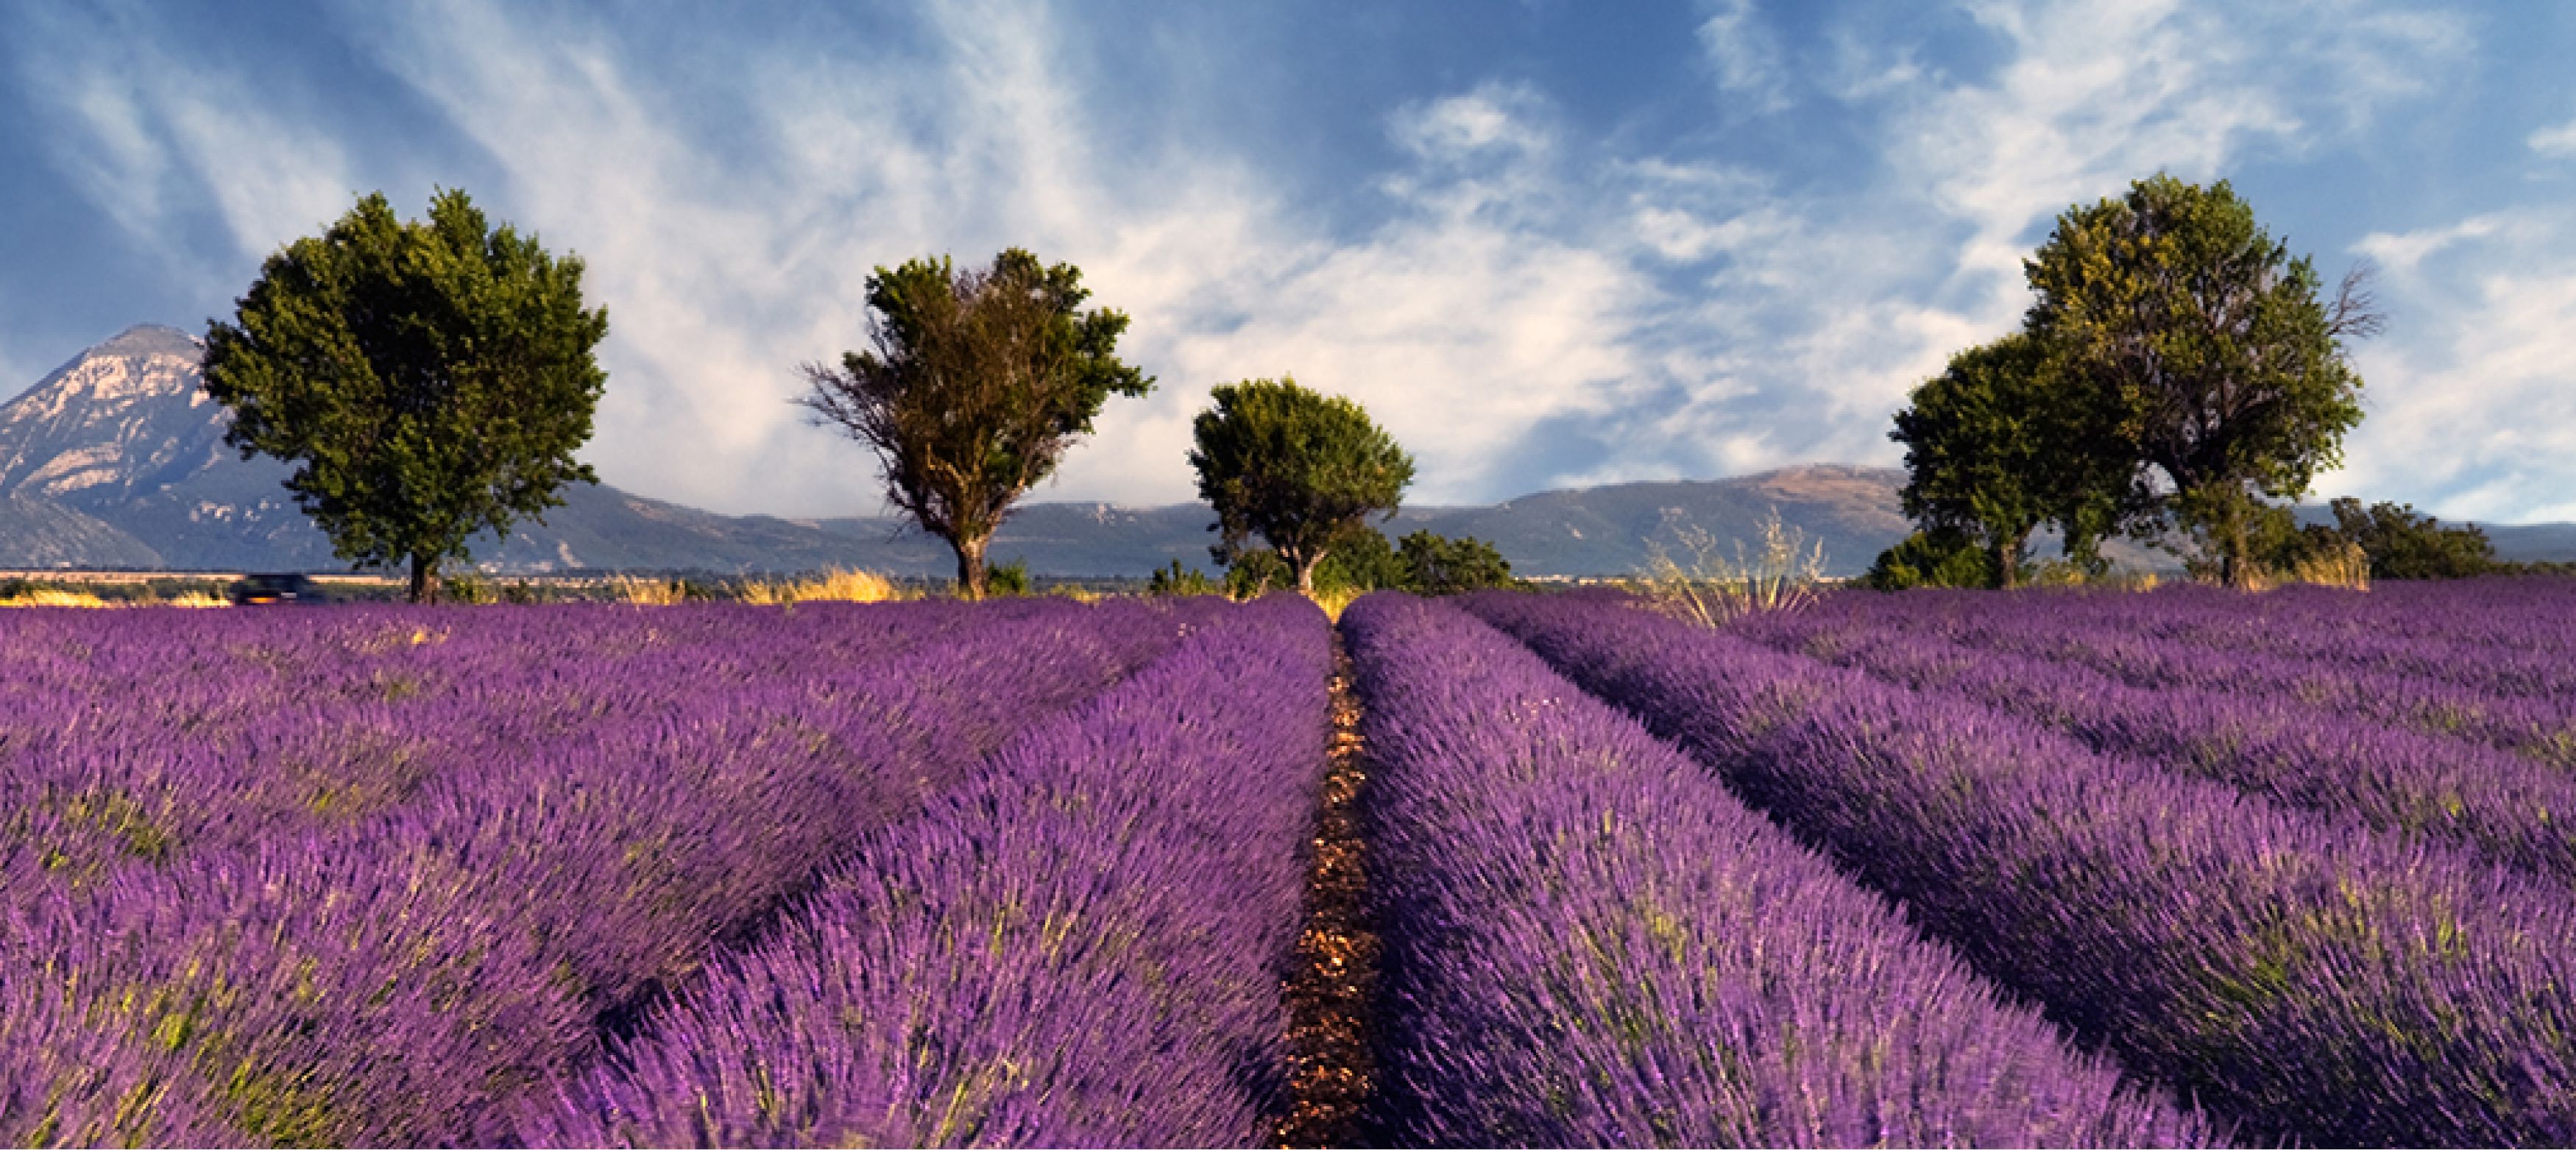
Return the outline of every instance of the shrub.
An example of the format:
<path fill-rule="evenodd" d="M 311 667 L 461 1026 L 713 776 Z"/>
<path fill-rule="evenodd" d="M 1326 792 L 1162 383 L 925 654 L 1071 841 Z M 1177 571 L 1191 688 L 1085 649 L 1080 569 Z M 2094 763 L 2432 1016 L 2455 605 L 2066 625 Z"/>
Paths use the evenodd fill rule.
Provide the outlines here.
<path fill-rule="evenodd" d="M 1916 532 L 1881 554 L 1861 580 L 1862 585 L 1881 591 L 1897 591 L 1920 587 L 1989 588 L 2001 584 L 1992 550 L 1980 546 L 1961 530 L 1946 527 Z"/>
<path fill-rule="evenodd" d="M 1758 557 L 1747 558 L 1742 541 L 1735 542 L 1732 562 L 1719 553 L 1713 535 L 1692 525 L 1675 532 L 1684 555 L 1677 557 L 1660 542 L 1651 543 L 1648 570 L 1630 585 L 1660 611 L 1709 628 L 1758 612 L 1800 610 L 1814 603 L 1822 587 L 1824 560 L 1821 540 L 1810 544 L 1802 529 L 1787 528 L 1775 508 L 1764 521 Z"/>
<path fill-rule="evenodd" d="M 1145 588 L 1148 595 L 1163 596 L 1188 596 L 1221 594 L 1223 590 L 1219 582 L 1196 568 L 1186 567 L 1177 559 L 1172 559 L 1166 568 L 1153 572 Z"/>

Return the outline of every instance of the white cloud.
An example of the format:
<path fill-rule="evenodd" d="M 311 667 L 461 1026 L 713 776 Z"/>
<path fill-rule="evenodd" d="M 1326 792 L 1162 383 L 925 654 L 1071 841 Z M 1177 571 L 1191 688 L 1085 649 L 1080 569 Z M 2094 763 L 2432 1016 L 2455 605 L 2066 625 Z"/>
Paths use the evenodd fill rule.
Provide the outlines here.
<path fill-rule="evenodd" d="M 379 56 L 480 144 L 504 173 L 507 215 L 587 260 L 589 291 L 611 309 L 610 384 L 590 454 L 610 483 L 721 509 L 814 515 L 873 510 L 877 493 L 866 453 L 800 420 L 794 365 L 858 346 L 864 335 L 863 283 L 870 267 L 933 251 L 978 263 L 1009 243 L 1081 266 L 1097 302 L 1135 317 L 1121 353 L 1161 378 L 1145 401 L 1114 400 L 1041 499 L 1188 500 L 1188 421 L 1216 382 L 1281 374 L 1362 400 L 1423 462 L 1416 498 L 1482 498 L 1501 449 L 1534 421 L 1611 405 L 1629 368 L 1621 345 L 1649 288 L 1617 258 L 1523 230 L 1546 197 L 1553 136 L 1546 102 L 1526 87 L 1491 84 L 1394 110 L 1387 131 L 1414 161 L 1381 183 L 1394 211 L 1383 225 L 1341 242 L 1324 241 L 1234 156 L 1172 148 L 1108 155 L 1085 148 L 1090 109 L 1039 4 L 938 10 L 930 57 L 806 65 L 791 54 L 755 62 L 749 134 L 780 142 L 762 169 L 716 173 L 619 54 L 577 22 L 529 29 L 515 13 L 460 1 L 379 29 Z M 921 92 L 918 101 L 889 103 L 889 88 Z"/>
<path fill-rule="evenodd" d="M 2502 216 L 2488 215 L 2466 219 L 2452 225 L 2406 233 L 2371 233 L 2353 245 L 2353 250 L 2388 271 L 2401 275 L 2411 273 L 2426 259 L 2466 241 L 2483 239 L 2493 235 L 2508 221 Z"/>
<path fill-rule="evenodd" d="M 1466 94 L 1443 97 L 1399 109 L 1390 120 L 1390 137 L 1420 159 L 1449 162 L 1498 153 L 1508 156 L 1541 151 L 1549 144 L 1548 134 L 1538 118 L 1542 112 L 1540 99 L 1528 86 L 1488 84 Z"/>
<path fill-rule="evenodd" d="M 2529 147 L 2540 155 L 2554 158 L 2576 156 L 2576 120 L 2564 124 L 2537 130 L 2530 135 L 2527 142 Z"/>
<path fill-rule="evenodd" d="M 2465 42 L 2450 19 L 2381 19 L 2332 2 L 2310 12 L 2265 11 L 2251 18 L 2228 9 L 2155 2 L 2113 5 L 1979 4 L 1972 13 L 2008 52 L 1989 75 L 1963 79 L 1918 68 L 1902 44 L 1843 50 L 1825 88 L 1847 101 L 1903 93 L 1878 123 L 1885 174 L 1866 184 L 1820 191 L 1772 189 L 1759 179 L 1653 179 L 1632 164 L 1624 214 L 1641 255 L 1706 269 L 1694 304 L 1645 329 L 1652 369 L 1675 388 L 1675 401 L 1626 425 L 1642 449 L 1587 473 L 1590 479 L 1733 472 L 1818 458 L 1894 464 L 1898 452 L 1885 439 L 1888 415 L 1954 351 L 2011 329 L 2028 303 L 2020 263 L 2067 205 L 2124 192 L 2129 181 L 2163 169 L 2196 181 L 2222 177 L 2252 153 L 2295 153 L 2356 132 L 2377 109 L 2420 90 L 2457 59 Z"/>
<path fill-rule="evenodd" d="M 2355 247 L 2370 254 L 2401 250 L 2411 259 L 2387 259 L 2382 303 L 2394 318 L 2389 338 L 2364 346 L 2354 358 L 2364 377 L 2367 418 L 2348 440 L 2346 469 L 2319 480 L 2325 493 L 2410 501 L 2445 518 L 2499 521 L 2576 521 L 2576 421 L 2576 329 L 2567 319 L 2576 309 L 2576 214 L 2554 206 L 2501 211 L 2402 236 L 2371 235 Z"/>
<path fill-rule="evenodd" d="M 1778 40 L 1755 7 L 1754 0 L 1720 0 L 1696 33 L 1731 109 L 1763 114 L 1788 107 L 1787 70 Z"/>
<path fill-rule="evenodd" d="M 173 46 L 119 33 L 102 22 L 104 14 L 78 13 L 69 16 L 40 10 L 23 17 L 49 26 L 38 41 L 48 49 L 21 57 L 35 99 L 53 112 L 47 142 L 54 159 L 107 215 L 144 247 L 175 248 L 186 211 L 210 199 L 238 256 L 253 260 L 347 211 L 354 191 L 346 154 L 333 137 L 274 111 L 267 94 L 235 75 L 217 72 Z M 243 260 L 187 268 L 188 275 L 227 285 Z"/>

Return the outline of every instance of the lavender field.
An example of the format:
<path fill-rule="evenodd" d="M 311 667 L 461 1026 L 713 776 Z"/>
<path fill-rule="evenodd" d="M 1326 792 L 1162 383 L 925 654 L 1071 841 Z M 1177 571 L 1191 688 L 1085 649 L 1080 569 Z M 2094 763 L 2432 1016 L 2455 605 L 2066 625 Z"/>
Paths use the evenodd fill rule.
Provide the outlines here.
<path fill-rule="evenodd" d="M 1363 597 L 1334 624 L 1299 597 L 949 603 L 11 612 L 0 616 L 0 1143 L 37 1145 L 1260 1145 L 1295 1136 L 1380 1145 L 2571 1145 L 2576 1124 L 2576 588 L 2557 580 L 2243 593 L 1849 593 L 1709 631 L 1605 593 Z M 1317 916 L 1324 858 L 1358 857 L 1357 925 Z M 1334 789 L 1355 786 L 1355 823 L 1327 825 Z M 1361 748 L 1356 770 L 1332 774 L 1337 738 Z"/>

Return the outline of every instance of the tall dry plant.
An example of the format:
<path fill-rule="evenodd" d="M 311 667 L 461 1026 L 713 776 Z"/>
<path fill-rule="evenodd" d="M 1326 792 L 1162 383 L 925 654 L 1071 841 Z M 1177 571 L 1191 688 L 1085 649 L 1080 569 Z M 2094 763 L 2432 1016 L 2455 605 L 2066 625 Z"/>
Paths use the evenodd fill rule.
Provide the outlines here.
<path fill-rule="evenodd" d="M 687 600 L 686 587 L 680 579 L 649 579 L 621 576 L 610 579 L 609 584 L 618 601 L 631 605 L 648 606 L 664 606 L 677 604 Z"/>
<path fill-rule="evenodd" d="M 864 570 L 827 568 L 813 578 L 779 581 L 753 580 L 743 583 L 740 597 L 743 602 L 764 605 L 790 605 L 802 602 L 829 601 L 867 603 L 894 601 L 904 596 L 890 578 Z"/>
<path fill-rule="evenodd" d="M 1816 601 L 1824 584 L 1824 554 L 1821 540 L 1810 542 L 1802 529 L 1786 527 L 1775 507 L 1764 520 L 1759 548 L 1748 557 L 1742 540 L 1734 541 L 1731 559 L 1721 552 L 1712 534 L 1689 524 L 1675 530 L 1680 555 L 1658 541 L 1650 541 L 1647 569 L 1629 584 L 1656 609 L 1711 629 L 1755 613 L 1802 610 Z"/>
<path fill-rule="evenodd" d="M 2244 581 L 2244 590 L 2264 591 L 2294 584 L 2310 584 L 2367 592 L 2370 584 L 2370 565 L 2367 553 L 2357 544 L 2346 541 L 2322 554 L 2304 555 L 2285 569 L 2255 566 Z"/>

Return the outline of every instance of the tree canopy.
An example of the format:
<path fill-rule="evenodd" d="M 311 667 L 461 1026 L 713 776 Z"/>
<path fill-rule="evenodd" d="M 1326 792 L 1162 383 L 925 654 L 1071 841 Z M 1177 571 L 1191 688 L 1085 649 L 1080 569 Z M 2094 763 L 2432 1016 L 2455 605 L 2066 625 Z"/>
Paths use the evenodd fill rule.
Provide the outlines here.
<path fill-rule="evenodd" d="M 2381 502 L 2364 507 L 2359 499 L 2337 498 L 2329 503 L 2341 536 L 2358 545 L 2367 557 L 2372 579 L 2438 579 L 2471 577 L 2503 569 L 2484 530 L 2473 524 L 2447 528 L 2435 517 L 2418 513 L 2409 505 Z"/>
<path fill-rule="evenodd" d="M 1344 535 L 1373 514 L 1392 515 L 1413 475 L 1413 460 L 1350 399 L 1313 392 L 1284 377 L 1277 381 L 1258 379 L 1213 388 L 1214 407 L 1199 414 L 1193 424 L 1195 446 L 1188 458 L 1198 474 L 1198 491 L 1217 511 L 1222 541 L 1212 549 L 1218 561 L 1230 564 L 1255 534 L 1264 539 L 1294 573 L 1300 590 L 1313 592 L 1315 567 Z"/>
<path fill-rule="evenodd" d="M 2205 188 L 2161 174 L 2134 183 L 2126 195 L 2067 211 L 2024 269 L 2037 296 L 2025 324 L 2070 382 L 2116 415 L 2118 432 L 2135 464 L 2160 471 L 2171 498 L 2131 509 L 2131 524 L 2170 512 L 2218 553 L 2228 583 L 2245 583 L 2252 521 L 2263 498 L 2293 499 L 2305 491 L 2316 471 L 2339 462 L 2342 436 L 2360 421 L 2360 378 L 2345 359 L 2344 340 L 2375 334 L 2382 323 L 2366 291 L 2366 267 L 2346 277 L 2332 300 L 2324 300 L 2313 264 L 2262 229 L 2249 206 L 2223 181 Z"/>
<path fill-rule="evenodd" d="M 882 466 L 888 501 L 956 549 L 959 587 L 971 599 L 988 592 L 986 553 L 991 536 L 1025 492 L 1051 474 L 1075 439 L 1088 434 L 1110 395 L 1144 396 L 1155 381 L 1114 356 L 1130 319 L 1114 309 L 1077 310 L 1090 294 L 1070 264 L 1047 266 L 1023 249 L 1000 252 L 988 269 L 957 270 L 948 258 L 912 260 L 893 270 L 879 267 L 867 282 L 870 349 L 845 353 L 838 367 L 815 363 L 802 366 L 810 391 L 798 401 L 822 424 L 834 425 L 873 450 Z"/>
<path fill-rule="evenodd" d="M 1337 537 L 1313 571 L 1311 590 L 1321 593 L 1401 590 L 1424 595 L 1444 595 L 1513 585 L 1509 563 L 1492 544 L 1471 536 L 1452 539 L 1423 528 L 1392 542 L 1375 528 L 1361 522 Z M 1248 597 L 1293 578 L 1293 569 L 1271 548 L 1247 547 L 1234 550 L 1225 572 L 1225 589 L 1236 597 Z M 1183 582 L 1175 560 L 1170 574 L 1156 573 L 1156 586 L 1194 586 Z M 1202 575 L 1200 585 L 1213 586 Z"/>
<path fill-rule="evenodd" d="M 1914 389 L 1889 438 L 1905 446 L 1908 481 L 1900 493 L 1904 512 L 1949 543 L 1952 533 L 1990 552 L 1983 567 L 2005 588 L 2016 584 L 2028 538 L 2039 526 L 2055 522 L 2065 534 L 2070 554 L 2087 554 L 2098 537 L 2133 499 L 2136 472 L 2117 437 L 2116 413 L 2054 371 L 2044 344 L 2024 332 L 1954 354 L 1944 372 Z"/>
<path fill-rule="evenodd" d="M 443 560 L 470 558 L 468 540 L 561 504 L 560 486 L 597 477 L 572 455 L 588 438 L 605 379 L 592 354 L 608 330 L 605 310 L 582 308 L 580 259 L 551 257 L 534 236 L 491 226 L 463 190 L 437 192 L 426 221 L 401 222 L 382 193 L 365 196 L 321 236 L 298 239 L 267 259 L 230 322 L 210 321 L 204 370 L 207 393 L 233 411 L 227 441 L 247 457 L 262 452 L 296 465 L 285 485 L 343 558 L 373 568 L 409 563 L 412 601 L 434 601 Z"/>

